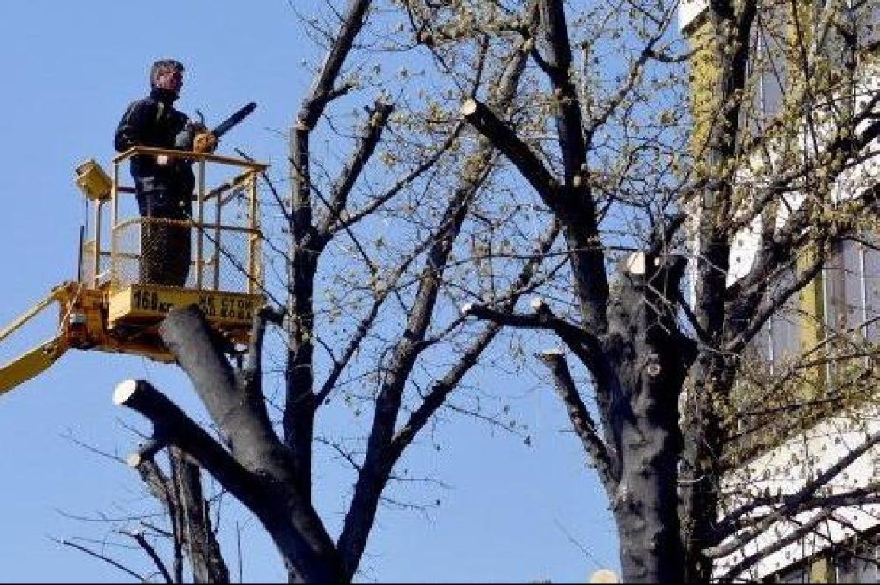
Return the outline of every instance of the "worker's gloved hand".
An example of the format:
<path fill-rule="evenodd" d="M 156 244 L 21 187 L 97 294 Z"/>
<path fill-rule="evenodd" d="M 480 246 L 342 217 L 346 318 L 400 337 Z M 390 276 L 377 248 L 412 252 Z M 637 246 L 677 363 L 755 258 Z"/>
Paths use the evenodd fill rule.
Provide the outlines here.
<path fill-rule="evenodd" d="M 175 136 L 174 148 L 178 150 L 185 150 L 187 151 L 192 150 L 193 140 L 195 133 L 188 125 Z"/>
<path fill-rule="evenodd" d="M 212 153 L 217 148 L 218 142 L 218 138 L 212 133 L 208 131 L 197 132 L 193 141 L 193 151 L 199 153 Z"/>

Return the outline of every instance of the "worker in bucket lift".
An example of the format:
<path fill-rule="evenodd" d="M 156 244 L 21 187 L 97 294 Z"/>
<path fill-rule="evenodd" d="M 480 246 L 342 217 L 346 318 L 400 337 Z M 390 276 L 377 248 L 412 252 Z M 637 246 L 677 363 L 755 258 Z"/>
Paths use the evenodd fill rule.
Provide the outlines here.
<path fill-rule="evenodd" d="M 132 157 L 129 163 L 140 214 L 144 220 L 141 226 L 141 247 L 140 284 L 185 285 L 188 276 L 191 259 L 191 241 L 189 223 L 192 213 L 192 198 L 195 181 L 191 160 L 174 156 L 140 154 Z M 211 152 L 217 147 L 217 138 L 200 123 L 191 120 L 184 114 L 174 108 L 173 104 L 179 97 L 183 82 L 184 67 L 178 60 L 165 59 L 154 62 L 150 71 L 150 94 L 129 104 L 116 130 L 114 144 L 116 151 L 122 152 L 136 146 L 203 152 Z"/>

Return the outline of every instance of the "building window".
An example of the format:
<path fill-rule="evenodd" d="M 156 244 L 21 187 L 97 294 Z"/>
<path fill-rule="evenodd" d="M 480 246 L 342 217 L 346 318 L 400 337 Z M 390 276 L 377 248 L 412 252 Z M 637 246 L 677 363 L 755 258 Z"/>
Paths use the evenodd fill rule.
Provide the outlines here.
<path fill-rule="evenodd" d="M 748 74 L 753 83 L 752 104 L 750 108 L 743 108 L 742 115 L 746 117 L 744 123 L 752 132 L 759 133 L 764 131 L 768 124 L 781 109 L 783 98 L 783 88 L 787 83 L 786 61 L 773 24 L 774 20 L 769 13 L 758 16 L 751 41 L 753 49 L 750 56 L 748 66 Z"/>
<path fill-rule="evenodd" d="M 825 270 L 826 280 L 826 325 L 831 332 L 846 332 L 855 338 L 875 342 L 880 341 L 880 323 L 876 322 L 880 316 L 880 252 L 871 246 L 861 242 L 847 241 L 838 244 L 832 253 Z"/>

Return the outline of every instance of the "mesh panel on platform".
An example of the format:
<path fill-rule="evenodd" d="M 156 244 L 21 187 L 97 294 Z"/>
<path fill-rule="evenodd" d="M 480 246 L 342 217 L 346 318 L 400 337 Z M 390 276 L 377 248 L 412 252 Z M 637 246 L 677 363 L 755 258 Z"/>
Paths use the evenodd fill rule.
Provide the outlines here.
<path fill-rule="evenodd" d="M 202 229 L 190 222 L 151 218 L 144 218 L 121 223 L 114 231 L 115 253 L 113 264 L 113 277 L 118 286 L 123 287 L 133 284 L 160 284 L 197 288 L 197 266 L 201 267 L 201 289 L 248 293 L 249 272 L 254 269 L 250 264 L 250 243 L 253 237 L 251 231 L 235 226 L 207 226 Z"/>
<path fill-rule="evenodd" d="M 249 272 L 253 269 L 249 264 L 249 255 L 251 236 L 249 231 L 233 229 L 222 229 L 218 232 L 214 227 L 207 227 L 203 232 L 202 243 L 203 247 L 202 288 L 232 292 L 248 292 Z"/>

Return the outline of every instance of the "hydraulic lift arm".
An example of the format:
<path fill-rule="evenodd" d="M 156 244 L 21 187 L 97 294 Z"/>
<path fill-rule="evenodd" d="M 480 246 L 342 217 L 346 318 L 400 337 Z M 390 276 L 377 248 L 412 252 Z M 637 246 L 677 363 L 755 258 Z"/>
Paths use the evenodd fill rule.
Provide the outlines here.
<path fill-rule="evenodd" d="M 0 368 L 0 394 L 7 392 L 27 380 L 32 378 L 50 367 L 69 347 L 67 336 L 63 332 L 53 338 L 15 358 Z M 62 285 L 53 289 L 46 297 L 0 332 L 0 343 L 47 307 L 56 302 L 65 300 L 67 288 Z"/>
<path fill-rule="evenodd" d="M 34 377 L 49 368 L 68 348 L 62 335 L 52 339 L 16 358 L 0 368 L 0 394 L 6 393 L 22 383 Z"/>
<path fill-rule="evenodd" d="M 58 303 L 58 328 L 56 336 L 14 358 L 0 368 L 0 396 L 49 368 L 69 349 L 92 350 L 140 355 L 164 363 L 173 362 L 173 357 L 162 344 L 157 332 L 157 326 L 162 316 L 141 317 L 137 320 L 121 321 L 117 327 L 111 329 L 108 324 L 108 293 L 103 288 L 91 289 L 78 282 L 66 282 L 53 288 L 49 294 L 0 332 L 0 343 L 48 307 Z M 195 291 L 181 305 L 190 303 L 199 298 L 199 292 Z"/>

